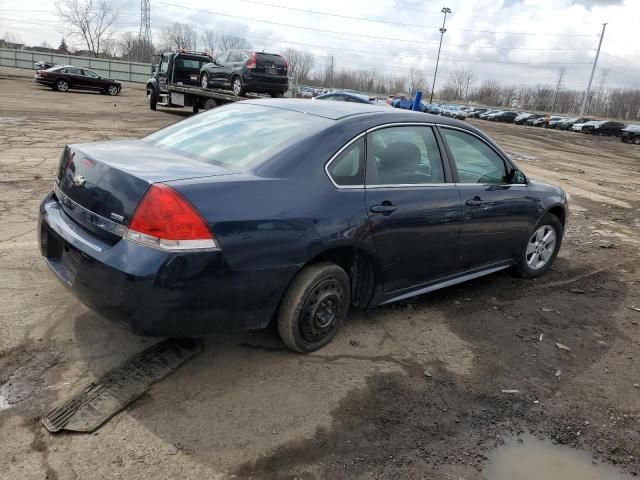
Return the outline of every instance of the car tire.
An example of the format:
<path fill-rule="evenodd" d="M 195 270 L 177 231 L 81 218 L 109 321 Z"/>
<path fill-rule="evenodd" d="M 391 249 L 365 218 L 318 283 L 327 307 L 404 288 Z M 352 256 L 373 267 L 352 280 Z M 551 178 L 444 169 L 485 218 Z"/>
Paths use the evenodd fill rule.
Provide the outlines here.
<path fill-rule="evenodd" d="M 151 110 L 154 111 L 157 109 L 157 97 L 155 89 L 152 87 L 148 87 L 146 92 L 147 94 L 147 99 Z"/>
<path fill-rule="evenodd" d="M 633 141 L 634 144 L 639 145 L 640 145 L 640 136 L 636 136 Z"/>
<path fill-rule="evenodd" d="M 68 92 L 69 88 L 70 88 L 69 84 L 66 80 L 62 80 L 62 79 L 57 81 L 55 86 L 57 91 L 62 92 Z"/>
<path fill-rule="evenodd" d="M 206 100 L 204 104 L 204 108 L 205 110 L 209 110 L 217 107 L 217 103 L 215 99 L 210 98 Z"/>
<path fill-rule="evenodd" d="M 246 93 L 243 81 L 241 77 L 237 75 L 231 78 L 231 88 L 233 92 L 236 96 L 242 96 Z"/>
<path fill-rule="evenodd" d="M 209 77 L 207 73 L 203 73 L 201 76 L 200 83 L 202 88 L 204 89 L 208 89 L 209 87 Z"/>
<path fill-rule="evenodd" d="M 117 85 L 113 84 L 111 85 L 109 85 L 106 90 L 106 93 L 111 96 L 115 96 L 119 94 L 120 90 Z"/>
<path fill-rule="evenodd" d="M 350 302 L 350 279 L 342 268 L 331 262 L 320 262 L 306 267 L 298 273 L 283 296 L 277 315 L 277 321 L 279 334 L 285 344 L 292 350 L 302 353 L 307 353 L 315 351 L 323 347 L 331 341 L 348 314 Z"/>
<path fill-rule="evenodd" d="M 552 214 L 546 214 L 538 223 L 524 245 L 518 261 L 514 268 L 514 272 L 519 276 L 525 278 L 535 278 L 540 276 L 547 272 L 551 267 L 559 251 L 562 242 L 563 232 L 563 226 L 558 217 Z M 551 232 L 552 236 L 545 240 L 546 235 Z M 554 241 L 551 247 L 551 241 Z"/>
<path fill-rule="evenodd" d="M 272 98 L 283 98 L 283 92 L 270 92 L 271 99 Z"/>

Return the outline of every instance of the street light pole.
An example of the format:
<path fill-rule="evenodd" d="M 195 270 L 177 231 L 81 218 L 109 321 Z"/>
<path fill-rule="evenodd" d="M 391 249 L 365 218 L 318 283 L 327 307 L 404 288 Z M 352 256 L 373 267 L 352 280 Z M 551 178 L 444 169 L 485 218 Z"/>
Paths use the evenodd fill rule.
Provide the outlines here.
<path fill-rule="evenodd" d="M 446 21 L 446 15 L 452 13 L 451 9 L 447 7 L 443 7 L 441 11 L 444 15 L 442 28 L 439 29 L 441 36 L 439 46 L 436 63 L 433 81 L 432 88 L 430 96 L 430 104 L 432 103 L 434 92 L 437 74 L 440 54 L 443 40 L 443 36 L 446 31 L 445 25 Z"/>

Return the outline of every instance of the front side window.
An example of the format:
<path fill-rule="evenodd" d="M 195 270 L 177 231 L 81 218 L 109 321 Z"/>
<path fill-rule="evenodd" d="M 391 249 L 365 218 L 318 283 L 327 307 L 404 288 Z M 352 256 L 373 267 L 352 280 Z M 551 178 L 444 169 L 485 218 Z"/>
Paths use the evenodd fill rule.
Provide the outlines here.
<path fill-rule="evenodd" d="M 473 135 L 457 130 L 441 128 L 451 152 L 458 175 L 458 182 L 463 183 L 501 184 L 508 183 L 506 166 L 502 158 L 486 143 Z"/>
<path fill-rule="evenodd" d="M 329 174 L 336 184 L 342 186 L 364 185 L 364 138 L 355 141 L 335 158 L 327 168 Z"/>
<path fill-rule="evenodd" d="M 159 73 L 167 73 L 168 69 L 168 63 L 166 58 L 164 57 L 163 57 L 159 66 Z"/>
<path fill-rule="evenodd" d="M 432 127 L 423 126 L 400 126 L 380 129 L 374 131 L 368 135 L 368 163 L 370 167 L 367 176 L 367 185 L 396 185 L 445 183 L 442 160 Z"/>
<path fill-rule="evenodd" d="M 229 57 L 229 51 L 226 51 L 222 53 L 216 58 L 216 62 L 221 64 L 227 62 L 227 58 Z"/>

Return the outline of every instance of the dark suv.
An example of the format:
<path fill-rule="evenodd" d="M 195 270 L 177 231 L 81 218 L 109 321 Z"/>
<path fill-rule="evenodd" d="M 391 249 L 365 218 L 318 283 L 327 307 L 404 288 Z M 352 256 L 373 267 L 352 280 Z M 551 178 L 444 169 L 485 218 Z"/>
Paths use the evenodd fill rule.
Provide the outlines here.
<path fill-rule="evenodd" d="M 281 97 L 288 89 L 288 64 L 285 58 L 277 54 L 244 50 L 229 50 L 219 55 L 212 63 L 204 64 L 200 73 L 201 87 L 206 88 L 214 87 L 223 88 L 230 88 L 236 95 L 241 96 L 247 92 L 262 93 L 269 93 L 273 97 Z"/>

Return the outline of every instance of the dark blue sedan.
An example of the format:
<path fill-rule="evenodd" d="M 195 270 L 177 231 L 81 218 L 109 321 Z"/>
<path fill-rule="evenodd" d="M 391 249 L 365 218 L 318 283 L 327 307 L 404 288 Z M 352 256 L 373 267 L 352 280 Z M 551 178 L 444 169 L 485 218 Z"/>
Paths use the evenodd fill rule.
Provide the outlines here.
<path fill-rule="evenodd" d="M 228 329 L 260 329 L 275 321 L 284 342 L 295 351 L 311 352 L 330 342 L 351 307 L 366 308 L 400 300 L 508 268 L 525 277 L 538 277 L 550 268 L 560 248 L 567 216 L 567 196 L 560 188 L 528 179 L 496 144 L 476 128 L 453 119 L 357 103 L 292 100 L 245 100 L 186 119 L 141 139 L 69 145 L 62 155 L 54 190 L 40 204 L 40 251 L 53 272 L 81 301 L 110 320 L 116 320 L 144 335 L 191 336 Z"/>

